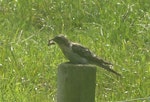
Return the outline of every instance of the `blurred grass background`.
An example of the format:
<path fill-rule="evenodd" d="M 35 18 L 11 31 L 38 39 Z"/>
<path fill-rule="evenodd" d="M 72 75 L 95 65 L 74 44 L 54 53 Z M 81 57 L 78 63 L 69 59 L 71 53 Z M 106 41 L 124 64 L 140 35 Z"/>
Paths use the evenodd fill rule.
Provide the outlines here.
<path fill-rule="evenodd" d="M 102 69 L 98 68 L 97 73 L 96 93 L 95 102 L 117 101 L 136 100 L 136 102 L 146 101 L 150 100 L 150 73 L 150 8 L 150 0 L 75 0 L 77 1 L 69 0 L 5 0 L 0 0 L 0 84 L 0 102 L 56 102 L 56 92 L 57 66 L 66 60 L 57 45 L 49 47 L 47 45 L 49 39 L 61 33 L 67 35 L 70 40 L 86 46 L 99 56 L 115 64 L 113 68 L 124 76 L 122 78 L 118 78 L 114 75 Z"/>

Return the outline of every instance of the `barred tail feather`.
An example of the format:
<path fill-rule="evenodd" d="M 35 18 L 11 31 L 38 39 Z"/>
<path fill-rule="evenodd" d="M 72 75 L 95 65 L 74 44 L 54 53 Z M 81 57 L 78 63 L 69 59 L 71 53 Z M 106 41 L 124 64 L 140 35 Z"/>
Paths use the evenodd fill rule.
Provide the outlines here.
<path fill-rule="evenodd" d="M 112 69 L 111 70 L 111 65 L 106 65 L 101 64 L 97 65 L 99 66 L 110 72 L 111 72 L 119 76 L 120 76 L 122 75 L 118 73 Z"/>

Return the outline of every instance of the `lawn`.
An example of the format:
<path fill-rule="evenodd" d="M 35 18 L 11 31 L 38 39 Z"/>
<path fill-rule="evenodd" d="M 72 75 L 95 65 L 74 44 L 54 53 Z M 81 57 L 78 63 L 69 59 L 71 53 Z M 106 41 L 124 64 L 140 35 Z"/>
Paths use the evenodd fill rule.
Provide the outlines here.
<path fill-rule="evenodd" d="M 59 34 L 65 34 L 71 41 L 79 43 L 89 48 L 93 52 L 104 59 L 113 63 L 114 65 L 114 70 L 122 74 L 122 78 L 118 77 L 111 73 L 106 71 L 101 68 L 97 68 L 96 91 L 95 98 L 96 102 L 114 102 L 118 101 L 125 102 L 133 101 L 138 102 L 145 102 L 150 101 L 150 60 L 150 0 L 77 0 L 75 1 L 63 0 L 0 0 L 0 102 L 56 102 L 57 83 L 57 66 L 61 63 L 67 61 L 64 57 L 58 46 L 47 46 L 48 40 Z"/>

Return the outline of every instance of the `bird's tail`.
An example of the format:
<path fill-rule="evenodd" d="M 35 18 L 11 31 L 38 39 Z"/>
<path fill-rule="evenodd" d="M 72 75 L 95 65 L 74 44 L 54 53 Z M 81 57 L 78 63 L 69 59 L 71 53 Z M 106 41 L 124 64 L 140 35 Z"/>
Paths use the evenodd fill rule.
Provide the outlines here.
<path fill-rule="evenodd" d="M 100 58 L 96 59 L 95 60 L 96 63 L 95 64 L 100 67 L 104 68 L 106 70 L 115 74 L 119 76 L 120 76 L 122 75 L 112 69 L 112 65 L 113 66 L 111 63 L 107 62 L 102 59 L 98 59 Z"/>
<path fill-rule="evenodd" d="M 113 73 L 119 76 L 120 76 L 122 75 L 112 69 L 111 67 L 113 66 L 109 64 L 100 64 L 97 66 L 99 66 L 107 70 L 108 71 Z"/>

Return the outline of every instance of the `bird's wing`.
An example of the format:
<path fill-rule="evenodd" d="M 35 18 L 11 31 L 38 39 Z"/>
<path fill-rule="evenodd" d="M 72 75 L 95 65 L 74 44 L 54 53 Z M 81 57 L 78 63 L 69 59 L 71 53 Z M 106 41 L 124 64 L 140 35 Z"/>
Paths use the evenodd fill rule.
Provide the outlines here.
<path fill-rule="evenodd" d="M 72 49 L 74 53 L 76 53 L 81 56 L 88 59 L 89 58 L 95 56 L 88 48 L 84 47 L 81 45 L 74 43 L 72 45 Z"/>
<path fill-rule="evenodd" d="M 103 60 L 103 59 L 98 57 L 94 54 L 87 48 L 82 46 L 83 45 L 75 44 L 73 42 L 72 47 L 73 52 L 84 58 L 85 58 L 89 61 L 89 65 L 91 62 L 91 64 L 95 64 L 107 70 L 116 74 L 117 75 L 121 76 L 121 75 L 112 69 L 111 70 L 111 66 L 112 64 L 108 62 Z"/>
<path fill-rule="evenodd" d="M 98 63 L 107 64 L 111 65 L 111 63 L 107 62 L 100 58 L 99 58 L 87 48 L 82 46 L 83 45 L 81 45 L 74 43 L 73 42 L 72 47 L 73 52 L 74 52 L 81 56 L 82 57 L 83 57 L 90 61 Z"/>

